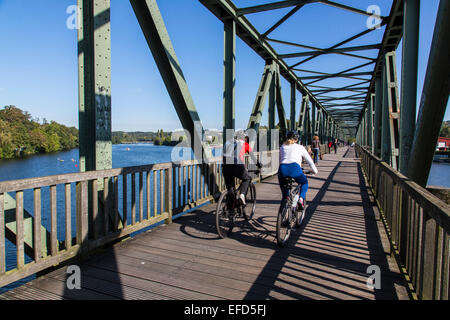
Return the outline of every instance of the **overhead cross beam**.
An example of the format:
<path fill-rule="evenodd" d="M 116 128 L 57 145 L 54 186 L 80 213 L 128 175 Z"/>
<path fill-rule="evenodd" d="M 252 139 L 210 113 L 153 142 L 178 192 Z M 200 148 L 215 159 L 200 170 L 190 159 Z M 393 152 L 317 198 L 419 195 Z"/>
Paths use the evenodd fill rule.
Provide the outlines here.
<path fill-rule="evenodd" d="M 316 79 L 320 78 L 321 80 L 324 79 L 339 77 L 348 78 L 354 78 L 355 76 L 359 76 L 372 75 L 372 72 L 361 72 L 357 73 L 346 73 L 337 75 L 333 74 L 320 73 L 324 76 L 310 76 L 300 77 L 301 80 Z M 362 80 L 366 80 L 368 79 L 364 79 Z"/>
<path fill-rule="evenodd" d="M 265 38 L 283 23 L 292 16 L 303 7 L 304 4 L 302 4 L 297 6 L 289 12 L 284 16 L 277 22 L 265 32 L 261 35 L 263 39 Z"/>
<path fill-rule="evenodd" d="M 345 74 L 358 69 L 366 67 L 376 62 L 374 61 L 370 61 L 372 62 L 364 63 L 364 64 L 349 68 L 344 70 L 340 72 L 335 73 L 330 75 L 326 75 L 322 76 L 315 80 L 307 83 L 305 85 L 309 86 L 312 84 L 323 80 L 330 76 L 334 76 L 334 77 Z"/>
<path fill-rule="evenodd" d="M 315 47 L 296 43 L 291 42 L 287 41 L 269 38 L 266 38 L 267 41 L 273 42 L 281 44 L 289 45 L 303 48 L 308 49 L 320 51 L 324 51 L 325 49 Z M 345 52 L 335 52 L 335 54 L 347 56 L 357 58 L 369 60 L 374 61 L 375 59 L 373 58 L 352 54 Z"/>
<path fill-rule="evenodd" d="M 324 52 L 320 52 L 313 55 L 308 58 L 301 61 L 290 66 L 289 69 L 292 69 L 313 59 L 323 54 L 326 52 L 333 50 L 345 44 L 361 37 L 375 30 L 378 30 L 375 28 L 373 29 L 368 29 L 353 36 L 329 48 L 325 49 L 324 48 Z M 385 20 L 381 23 L 381 25 L 385 25 Z"/>
<path fill-rule="evenodd" d="M 372 16 L 372 13 L 362 10 L 349 6 L 334 2 L 325 0 L 319 0 L 317 1 L 323 4 L 345 10 L 363 15 L 368 16 Z M 378 18 L 382 20 L 382 21 L 386 20 L 386 17 L 379 16 L 381 17 Z"/>
<path fill-rule="evenodd" d="M 372 16 L 372 13 L 359 9 L 346 5 L 326 0 L 284 0 L 286 1 L 281 1 L 260 5 L 243 8 L 239 8 L 237 11 L 239 16 L 273 10 L 280 9 L 288 7 L 303 5 L 311 3 L 316 3 L 318 2 L 326 5 L 345 10 L 355 13 L 367 16 Z M 386 17 L 378 17 L 382 20 L 386 20 Z"/>
<path fill-rule="evenodd" d="M 288 7 L 297 6 L 302 6 L 309 3 L 317 2 L 319 0 L 288 0 L 284 1 L 274 2 L 272 3 L 260 5 L 244 8 L 240 8 L 236 10 L 237 17 L 238 16 L 242 16 L 246 14 L 251 14 L 256 13 L 273 10 L 280 9 Z"/>
<path fill-rule="evenodd" d="M 378 49 L 382 48 L 380 44 L 372 44 L 370 45 L 358 46 L 342 48 L 330 49 L 322 49 L 315 51 L 304 52 L 285 54 L 281 54 L 280 53 L 279 58 L 292 58 L 297 57 L 310 56 L 326 54 L 330 54 L 346 52 L 361 51 L 377 49 Z"/>

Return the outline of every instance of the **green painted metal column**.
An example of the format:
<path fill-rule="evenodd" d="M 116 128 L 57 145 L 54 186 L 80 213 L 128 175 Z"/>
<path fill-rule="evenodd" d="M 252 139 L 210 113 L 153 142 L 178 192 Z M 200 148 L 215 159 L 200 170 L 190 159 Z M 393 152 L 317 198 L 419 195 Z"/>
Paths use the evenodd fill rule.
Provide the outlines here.
<path fill-rule="evenodd" d="M 424 188 L 426 186 L 440 130 L 445 113 L 448 101 L 450 89 L 450 61 L 449 57 L 450 47 L 450 1 L 445 0 L 441 0 L 438 11 L 424 83 L 420 104 L 417 125 L 412 147 L 408 172 L 408 176 Z"/>
<path fill-rule="evenodd" d="M 301 142 L 303 145 L 305 143 L 306 135 L 306 125 L 307 125 L 306 121 L 306 117 L 307 107 L 309 103 L 309 96 L 305 94 L 302 98 L 301 109 L 300 108 L 299 120 L 297 130 L 299 131 Z"/>
<path fill-rule="evenodd" d="M 400 124 L 400 147 L 399 170 L 402 174 L 407 174 L 410 155 L 415 128 L 416 120 L 417 81 L 418 69 L 419 24 L 420 18 L 420 0 L 404 0 L 403 32 L 402 69 L 402 78 Z"/>
<path fill-rule="evenodd" d="M 400 107 L 396 66 L 396 59 L 395 50 L 386 54 L 386 65 L 387 69 L 386 73 L 387 77 L 387 85 L 388 103 L 389 119 L 390 141 L 390 148 L 391 146 L 390 155 L 391 159 L 390 162 L 392 167 L 396 170 L 398 170 L 399 160 L 399 153 L 400 147 L 399 143 L 400 129 Z"/>
<path fill-rule="evenodd" d="M 323 127 L 323 110 L 320 108 L 319 108 L 317 116 L 317 133 L 319 137 L 320 142 L 324 144 L 322 131 Z"/>
<path fill-rule="evenodd" d="M 311 112 L 312 122 L 312 134 L 313 136 L 316 135 L 316 102 L 313 101 L 312 104 Z"/>
<path fill-rule="evenodd" d="M 80 17 L 80 24 L 78 32 L 78 56 L 79 78 L 79 146 L 80 172 L 110 169 L 112 168 L 112 136 L 111 113 L 112 109 L 111 98 L 111 36 L 110 13 L 110 0 L 78 0 L 78 5 Z M 88 184 L 88 218 L 89 222 L 88 237 L 94 237 L 108 224 L 104 219 L 104 215 L 99 215 L 94 219 L 93 208 L 97 206 L 100 211 L 111 207 L 112 196 L 107 194 L 104 202 L 103 192 L 111 185 L 111 179 L 105 187 L 104 180 L 97 180 L 96 185 Z M 98 191 L 98 203 L 94 203 L 93 189 Z M 82 192 L 82 186 L 77 186 L 77 193 Z M 108 211 L 110 216 L 113 211 Z"/>
<path fill-rule="evenodd" d="M 111 41 L 110 18 L 110 0 L 78 0 L 78 4 L 81 14 L 81 22 L 78 34 L 79 91 L 79 129 L 80 171 L 102 170 L 112 168 L 112 142 L 111 119 Z"/>
<path fill-rule="evenodd" d="M 275 127 L 275 118 L 276 96 L 276 84 L 275 77 L 276 79 L 275 73 L 272 78 L 272 79 L 269 90 L 268 112 L 268 130 L 267 134 L 268 140 L 268 150 L 272 150 L 272 137 L 273 139 L 272 131 Z"/>
<path fill-rule="evenodd" d="M 307 115 L 306 119 L 307 123 L 306 129 L 307 127 L 307 132 L 306 145 L 310 145 L 312 142 L 312 129 L 311 112 L 311 103 L 308 104 L 307 112 L 306 113 Z"/>
<path fill-rule="evenodd" d="M 320 132 L 319 134 L 320 126 L 321 109 L 317 108 L 316 119 L 315 118 L 314 134 L 319 136 L 320 139 Z M 316 107 L 318 106 L 316 105 L 315 105 Z"/>
<path fill-rule="evenodd" d="M 375 98 L 375 94 L 370 94 L 370 98 L 368 108 L 369 108 L 368 113 L 369 111 L 368 123 L 369 131 L 368 140 L 372 155 L 373 153 L 374 155 L 374 114 Z"/>
<path fill-rule="evenodd" d="M 389 117 L 388 94 L 388 88 L 386 70 L 386 60 L 384 59 L 382 82 L 382 103 L 381 126 L 381 160 L 387 162 L 390 166 L 390 132 Z"/>
<path fill-rule="evenodd" d="M 235 72 L 236 58 L 235 54 L 236 44 L 236 24 L 234 20 L 229 20 L 224 23 L 224 111 L 223 134 L 225 140 L 227 128 L 235 130 Z"/>
<path fill-rule="evenodd" d="M 382 90 L 382 78 L 378 77 L 375 80 L 375 101 L 374 99 L 375 106 L 374 111 L 375 115 L 374 128 L 374 153 L 376 156 L 381 157 L 381 130 L 382 108 L 383 95 Z"/>
<path fill-rule="evenodd" d="M 365 137 L 366 129 L 366 118 L 365 116 L 366 114 L 363 110 L 363 115 L 361 119 L 360 125 L 361 131 L 361 145 L 364 146 L 366 145 L 366 135 Z"/>
<path fill-rule="evenodd" d="M 296 128 L 296 85 L 297 87 L 296 82 L 291 82 L 291 96 L 290 115 L 290 130 L 295 130 Z"/>
<path fill-rule="evenodd" d="M 369 125 L 369 106 L 367 106 L 364 112 L 365 114 L 364 120 L 365 124 L 365 143 L 366 147 L 369 147 L 369 134 L 370 130 Z"/>

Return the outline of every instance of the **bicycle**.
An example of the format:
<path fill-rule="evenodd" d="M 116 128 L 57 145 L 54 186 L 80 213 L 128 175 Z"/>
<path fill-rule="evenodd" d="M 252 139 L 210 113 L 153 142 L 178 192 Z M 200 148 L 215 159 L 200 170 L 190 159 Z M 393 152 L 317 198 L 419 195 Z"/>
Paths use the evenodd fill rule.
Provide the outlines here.
<path fill-rule="evenodd" d="M 287 178 L 287 187 L 289 191 L 288 197 L 280 207 L 277 217 L 276 234 L 277 242 L 279 246 L 284 247 L 288 240 L 290 236 L 291 231 L 295 225 L 298 229 L 304 220 L 306 209 L 306 199 L 304 199 L 303 208 L 299 201 L 300 185 L 297 185 L 294 189 L 293 187 L 294 179 L 290 178 Z"/>
<path fill-rule="evenodd" d="M 256 204 L 256 189 L 254 183 L 250 183 L 246 196 L 246 203 L 244 206 L 239 199 L 239 195 L 238 191 L 240 184 L 238 188 L 232 188 L 231 193 L 227 190 L 223 191 L 219 198 L 216 211 L 216 226 L 219 237 L 224 238 L 230 235 L 237 219 L 242 217 L 247 221 L 251 220 L 254 216 Z M 249 174 L 251 172 L 258 174 L 260 170 L 248 170 Z"/>

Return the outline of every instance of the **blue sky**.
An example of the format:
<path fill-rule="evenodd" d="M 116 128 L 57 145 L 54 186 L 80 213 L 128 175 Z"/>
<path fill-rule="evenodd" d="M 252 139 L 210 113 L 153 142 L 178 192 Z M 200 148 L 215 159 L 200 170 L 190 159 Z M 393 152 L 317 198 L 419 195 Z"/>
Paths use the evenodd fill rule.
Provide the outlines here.
<path fill-rule="evenodd" d="M 1 48 L 0 106 L 15 105 L 41 119 L 53 120 L 71 126 L 78 126 L 78 97 L 77 32 L 66 27 L 66 22 L 70 15 L 65 12 L 68 6 L 76 4 L 76 0 L 0 0 L 0 38 Z M 181 127 L 177 116 L 128 0 L 111 0 L 112 64 L 112 130 L 137 131 L 153 131 L 158 129 L 173 130 Z M 159 0 L 158 3 L 204 128 L 221 128 L 223 115 L 223 24 L 196 0 Z M 328 47 L 364 30 L 367 17 L 318 4 L 305 7 L 273 33 L 271 37 L 323 48 Z M 236 57 L 236 128 L 246 127 L 264 66 L 264 61 L 237 38 Z M 438 4 L 438 0 L 422 1 L 421 11 L 418 96 L 420 100 Z M 311 61 L 301 67 L 328 72 L 336 72 L 356 63 L 344 58 L 337 63 L 334 54 Z M 265 30 L 290 10 L 286 8 L 269 13 L 252 14 L 246 17 L 261 31 Z M 383 15 L 388 15 L 392 0 L 339 0 L 338 2 L 364 9 L 376 2 L 380 7 Z M 348 46 L 380 42 L 384 28 L 352 42 Z M 290 92 L 289 84 L 282 79 L 283 96 L 286 113 L 289 116 Z M 243 7 L 270 2 L 261 0 L 234 0 L 239 7 Z M 272 44 L 279 53 L 303 51 L 287 46 Z M 337 85 L 346 81 L 333 80 L 322 84 Z M 450 121 L 450 113 L 447 107 L 445 119 Z M 262 122 L 267 123 L 267 107 Z M 400 64 L 401 49 L 396 57 Z M 376 54 L 368 51 L 367 55 Z"/>

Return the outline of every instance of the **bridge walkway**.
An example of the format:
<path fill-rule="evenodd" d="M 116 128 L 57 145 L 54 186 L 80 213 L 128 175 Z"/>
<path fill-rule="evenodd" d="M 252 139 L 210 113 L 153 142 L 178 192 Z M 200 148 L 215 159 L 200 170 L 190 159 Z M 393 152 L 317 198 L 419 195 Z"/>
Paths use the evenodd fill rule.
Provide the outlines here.
<path fill-rule="evenodd" d="M 170 225 L 152 229 L 106 249 L 81 264 L 81 290 L 69 290 L 66 285 L 67 277 L 66 266 L 1 295 L 0 299 L 188 299 L 196 300 L 221 299 L 241 300 L 246 299 L 351 299 L 408 299 L 406 285 L 394 259 L 390 254 L 389 242 L 372 195 L 365 182 L 361 167 L 353 149 L 339 148 L 337 154 L 326 154 L 318 164 L 319 174 L 309 178 L 308 207 L 304 225 L 293 233 L 289 244 L 284 248 L 277 247 L 275 236 L 276 215 L 281 195 L 276 176 L 269 178 L 257 185 L 257 209 L 253 222 L 239 222 L 231 238 L 219 239 L 216 233 L 214 216 L 215 204 L 210 204 L 177 219 Z M 380 289 L 367 287 L 367 281 L 374 271 L 368 271 L 368 266 L 377 266 L 380 270 Z"/>

